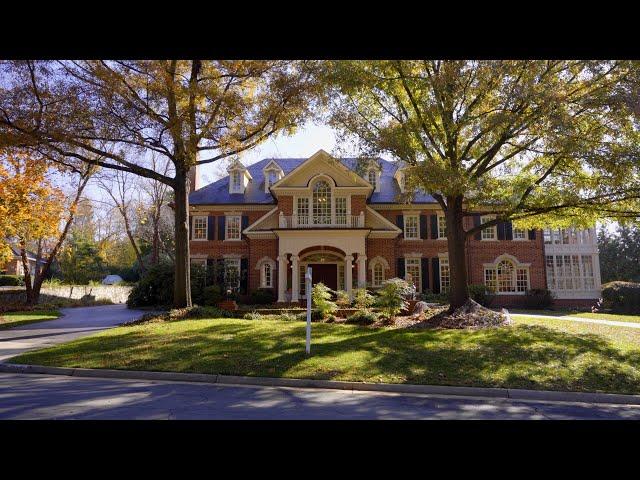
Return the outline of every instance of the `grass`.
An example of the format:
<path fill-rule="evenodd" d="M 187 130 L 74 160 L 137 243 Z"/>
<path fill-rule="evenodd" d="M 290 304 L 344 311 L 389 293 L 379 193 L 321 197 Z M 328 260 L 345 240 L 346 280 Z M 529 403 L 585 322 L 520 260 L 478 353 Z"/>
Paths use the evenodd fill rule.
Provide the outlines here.
<path fill-rule="evenodd" d="M 308 357 L 304 354 L 305 326 L 303 322 L 266 320 L 208 319 L 150 323 L 113 329 L 68 343 L 13 358 L 11 362 L 55 366 L 165 371 L 376 382 L 502 387 L 574 391 L 640 393 L 640 330 L 529 317 L 516 319 L 515 326 L 475 331 L 463 330 L 403 330 L 317 323 L 312 326 L 312 355 Z"/>
<path fill-rule="evenodd" d="M 581 318 L 587 318 L 601 320 L 609 320 L 636 323 L 640 323 L 640 315 L 624 314 L 595 313 L 587 312 L 577 312 L 553 310 L 526 310 L 514 309 L 509 312 L 515 314 L 530 314 L 554 316 L 569 316 Z"/>
<path fill-rule="evenodd" d="M 57 319 L 61 314 L 56 310 L 33 310 L 35 311 L 21 312 L 11 312 L 0 314 L 0 330 L 11 328 L 31 323 Z"/>

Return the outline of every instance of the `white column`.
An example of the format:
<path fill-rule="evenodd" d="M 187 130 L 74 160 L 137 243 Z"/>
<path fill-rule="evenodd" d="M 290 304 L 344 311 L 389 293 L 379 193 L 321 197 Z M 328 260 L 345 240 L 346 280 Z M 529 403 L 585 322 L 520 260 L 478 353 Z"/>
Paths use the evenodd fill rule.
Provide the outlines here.
<path fill-rule="evenodd" d="M 299 300 L 299 283 L 300 279 L 299 268 L 299 258 L 296 254 L 291 256 L 292 282 L 292 295 L 291 302 L 294 303 Z"/>
<path fill-rule="evenodd" d="M 345 258 L 345 289 L 347 293 L 351 296 L 352 288 L 352 281 L 353 255 L 347 255 Z"/>
<path fill-rule="evenodd" d="M 358 288 L 366 288 L 366 261 L 367 257 L 363 254 L 359 254 L 357 259 L 358 263 Z"/>
<path fill-rule="evenodd" d="M 278 258 L 279 263 L 278 270 L 278 302 L 286 302 L 287 269 L 288 265 L 287 254 L 281 254 Z"/>

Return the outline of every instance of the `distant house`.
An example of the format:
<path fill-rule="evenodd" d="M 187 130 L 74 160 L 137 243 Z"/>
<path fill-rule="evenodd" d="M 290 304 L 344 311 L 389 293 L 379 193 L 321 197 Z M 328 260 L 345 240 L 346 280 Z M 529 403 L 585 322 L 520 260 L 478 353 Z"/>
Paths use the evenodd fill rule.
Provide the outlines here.
<path fill-rule="evenodd" d="M 10 246 L 13 254 L 11 259 L 3 264 L 0 264 L 0 274 L 16 275 L 20 276 L 24 276 L 24 269 L 20 251 L 21 250 L 14 246 Z M 29 263 L 30 273 L 32 277 L 35 275 L 36 261 L 36 255 L 31 252 L 27 251 L 27 258 Z"/>

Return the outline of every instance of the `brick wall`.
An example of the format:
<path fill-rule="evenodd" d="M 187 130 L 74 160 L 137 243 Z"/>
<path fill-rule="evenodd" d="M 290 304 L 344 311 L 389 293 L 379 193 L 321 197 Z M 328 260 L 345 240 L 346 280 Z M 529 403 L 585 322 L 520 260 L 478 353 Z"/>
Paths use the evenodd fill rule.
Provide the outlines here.
<path fill-rule="evenodd" d="M 366 203 L 366 197 L 363 195 L 352 195 L 351 198 L 351 215 L 359 215 L 360 213 L 365 211 Z"/>
<path fill-rule="evenodd" d="M 277 271 L 278 267 L 278 239 L 251 239 L 249 243 L 250 252 L 249 257 L 249 292 L 259 288 L 260 288 L 260 271 L 256 269 L 257 264 L 259 260 L 266 256 L 272 259 L 275 263 L 275 269 L 273 272 L 272 284 L 274 293 L 277 293 L 278 277 Z"/>
<path fill-rule="evenodd" d="M 278 204 L 279 210 L 283 212 L 285 216 L 289 216 L 293 214 L 293 197 L 291 196 L 280 196 L 278 200 Z"/>

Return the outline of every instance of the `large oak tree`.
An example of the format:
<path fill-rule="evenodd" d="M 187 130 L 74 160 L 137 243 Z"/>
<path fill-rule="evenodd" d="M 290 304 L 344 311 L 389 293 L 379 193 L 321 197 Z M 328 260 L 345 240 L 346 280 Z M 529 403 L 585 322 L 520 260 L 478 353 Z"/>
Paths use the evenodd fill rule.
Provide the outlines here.
<path fill-rule="evenodd" d="M 515 226 L 532 229 L 550 225 L 590 226 L 600 217 L 624 218 L 637 216 L 640 193 L 638 128 L 631 113 L 638 104 L 632 93 L 637 92 L 638 64 L 633 62 L 598 61 L 334 61 L 326 71 L 326 81 L 334 86 L 329 97 L 331 123 L 347 138 L 355 138 L 366 155 L 387 153 L 409 165 L 409 188 L 419 187 L 432 194 L 443 210 L 446 218 L 451 280 L 451 310 L 463 305 L 469 298 L 466 258 L 466 240 L 480 230 L 504 221 L 514 221 Z M 464 218 L 474 212 L 493 212 L 497 218 L 484 224 L 465 228 Z"/>
<path fill-rule="evenodd" d="M 313 62 L 281 61 L 253 61 L 148 60 L 144 61 L 96 61 L 4 62 L 0 67 L 0 142 L 33 149 L 57 161 L 73 166 L 83 162 L 138 175 L 166 184 L 173 190 L 175 207 L 175 275 L 174 306 L 190 306 L 188 211 L 189 171 L 192 167 L 225 159 L 250 149 L 277 132 L 293 130 L 306 115 L 317 86 Z M 173 176 L 149 167 L 148 158 L 153 152 L 173 163 Z"/>

